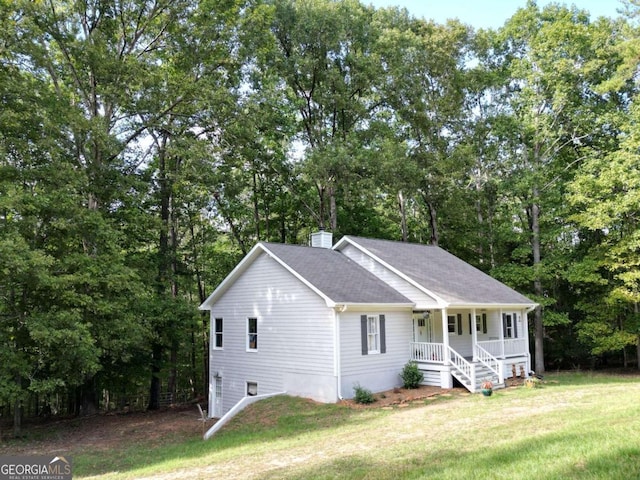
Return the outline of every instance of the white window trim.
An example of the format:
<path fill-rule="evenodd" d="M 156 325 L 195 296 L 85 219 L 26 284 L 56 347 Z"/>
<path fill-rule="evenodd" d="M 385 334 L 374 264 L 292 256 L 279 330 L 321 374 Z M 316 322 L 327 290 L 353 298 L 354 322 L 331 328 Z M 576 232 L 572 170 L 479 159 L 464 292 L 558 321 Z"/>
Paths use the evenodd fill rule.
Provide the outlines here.
<path fill-rule="evenodd" d="M 249 352 L 257 352 L 258 350 L 257 343 L 258 345 L 258 318 L 256 317 L 248 317 L 246 323 L 246 351 Z M 255 320 L 256 324 L 256 329 L 255 333 L 250 333 L 249 330 L 250 320 Z M 250 336 L 255 334 L 256 338 L 256 348 L 251 348 L 250 345 Z"/>
<path fill-rule="evenodd" d="M 504 337 L 507 339 L 515 339 L 514 335 L 515 331 L 514 326 L 514 321 L 515 321 L 513 312 L 509 312 L 505 314 L 505 328 Z"/>
<path fill-rule="evenodd" d="M 457 315 L 453 314 L 448 314 L 447 317 L 447 333 L 450 335 L 456 334 L 458 333 L 457 322 Z M 449 328 L 450 324 L 450 319 L 452 319 L 453 317 L 453 330 L 452 332 Z"/>
<path fill-rule="evenodd" d="M 379 315 L 367 315 L 367 340 L 368 354 L 380 354 L 381 350 L 380 341 L 381 343 L 380 334 L 380 320 Z M 371 321 L 373 321 L 374 329 L 373 333 L 370 328 L 372 324 Z M 374 348 L 372 348 L 372 339 L 374 340 L 373 343 L 375 343 Z"/>
<path fill-rule="evenodd" d="M 224 350 L 224 321 L 223 317 L 215 317 L 214 320 L 213 331 L 214 329 L 213 336 L 213 350 Z M 221 327 L 222 327 L 220 331 L 216 330 L 217 325 L 217 320 L 221 320 Z M 221 338 L 221 342 L 222 346 L 217 346 L 217 338 L 219 334 Z"/>

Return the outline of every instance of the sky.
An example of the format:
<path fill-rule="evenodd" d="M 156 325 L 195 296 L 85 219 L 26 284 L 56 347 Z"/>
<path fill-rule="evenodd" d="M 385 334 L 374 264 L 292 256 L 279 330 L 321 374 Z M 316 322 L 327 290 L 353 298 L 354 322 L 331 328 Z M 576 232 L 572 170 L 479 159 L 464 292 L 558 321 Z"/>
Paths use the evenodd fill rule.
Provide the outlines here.
<path fill-rule="evenodd" d="M 413 16 L 432 19 L 438 23 L 442 23 L 451 18 L 457 18 L 464 23 L 477 28 L 499 28 L 514 14 L 517 9 L 526 6 L 526 0 L 360 0 L 365 4 L 369 4 L 377 7 L 397 6 L 406 8 Z M 589 11 L 593 20 L 599 16 L 618 17 L 618 10 L 622 8 L 622 3 L 618 0 L 558 0 L 554 3 L 576 6 Z M 537 0 L 540 7 L 552 2 L 548 0 Z"/>

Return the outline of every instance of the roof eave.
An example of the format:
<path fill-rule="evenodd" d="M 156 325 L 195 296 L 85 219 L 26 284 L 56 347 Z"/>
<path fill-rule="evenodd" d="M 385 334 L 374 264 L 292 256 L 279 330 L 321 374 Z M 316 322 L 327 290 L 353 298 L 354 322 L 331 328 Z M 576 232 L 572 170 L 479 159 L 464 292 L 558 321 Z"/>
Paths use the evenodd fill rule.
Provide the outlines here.
<path fill-rule="evenodd" d="M 525 309 L 529 312 L 536 308 L 538 304 L 532 303 L 469 303 L 467 302 L 463 303 L 459 303 L 451 302 L 447 308 L 453 308 L 451 309 L 459 308 L 472 309 L 470 308 L 483 309 Z"/>

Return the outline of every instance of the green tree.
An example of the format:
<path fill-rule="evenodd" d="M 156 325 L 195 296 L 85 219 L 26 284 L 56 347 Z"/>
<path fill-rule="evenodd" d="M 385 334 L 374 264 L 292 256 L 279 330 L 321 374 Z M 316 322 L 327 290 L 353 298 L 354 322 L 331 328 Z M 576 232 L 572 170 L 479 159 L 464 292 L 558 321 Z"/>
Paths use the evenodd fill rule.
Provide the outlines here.
<path fill-rule="evenodd" d="M 531 279 L 534 297 L 541 305 L 534 311 L 535 371 L 544 371 L 544 349 L 545 327 L 568 323 L 566 312 L 552 306 L 558 297 L 553 294 L 566 267 L 562 252 L 571 248 L 572 231 L 566 219 L 565 184 L 571 179 L 584 155 L 584 150 L 607 144 L 607 116 L 615 106 L 604 97 L 595 93 L 594 86 L 601 81 L 603 73 L 615 63 L 615 57 L 604 63 L 601 49 L 606 49 L 612 30 L 610 23 L 603 21 L 591 23 L 585 11 L 553 5 L 540 9 L 531 0 L 525 8 L 518 10 L 501 31 L 501 45 L 494 51 L 508 69 L 508 83 L 504 86 L 511 115 L 516 121 L 517 129 L 510 137 L 504 156 L 508 174 L 503 185 L 508 186 L 511 203 L 506 214 L 521 221 L 512 227 L 511 235 L 519 244 L 512 254 L 525 268 L 510 272 L 520 277 L 522 284 Z M 551 315 L 543 322 L 543 307 Z"/>

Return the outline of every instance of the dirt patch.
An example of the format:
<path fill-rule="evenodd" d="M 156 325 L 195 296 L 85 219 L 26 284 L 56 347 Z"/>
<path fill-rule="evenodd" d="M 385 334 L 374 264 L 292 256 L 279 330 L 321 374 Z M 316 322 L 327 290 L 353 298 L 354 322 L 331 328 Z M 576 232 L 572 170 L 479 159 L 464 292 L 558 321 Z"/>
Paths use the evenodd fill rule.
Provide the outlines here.
<path fill-rule="evenodd" d="M 3 425 L 4 438 L 0 438 L 0 453 L 7 455 L 29 455 L 62 453 L 67 454 L 76 454 L 88 451 L 103 451 L 138 443 L 151 446 L 174 441 L 181 438 L 185 439 L 199 437 L 202 433 L 203 423 L 195 405 L 191 405 L 146 412 L 116 413 L 102 414 L 86 417 L 32 420 L 26 421 L 23 427 L 25 438 L 9 438 L 10 426 Z M 213 421 L 208 421 L 206 427 L 212 426 Z"/>
<path fill-rule="evenodd" d="M 0 455 L 72 454 L 110 450 L 133 444 L 153 446 L 176 441 L 199 438 L 215 421 L 209 420 L 203 424 L 195 404 L 163 409 L 158 411 L 100 414 L 88 417 L 27 420 L 24 425 L 25 438 L 16 439 L 10 437 L 11 425 L 3 422 L 0 431 Z M 463 388 L 443 389 L 439 387 L 423 386 L 416 389 L 398 388 L 374 394 L 375 402 L 367 405 L 359 404 L 352 399 L 340 401 L 340 404 L 356 409 L 401 408 L 416 402 L 422 403 L 426 400 L 444 396 L 467 395 L 467 391 Z M 521 385 L 523 381 L 507 380 L 507 386 Z M 277 418 L 275 413 L 273 417 L 267 416 L 265 422 L 270 418 Z"/>

